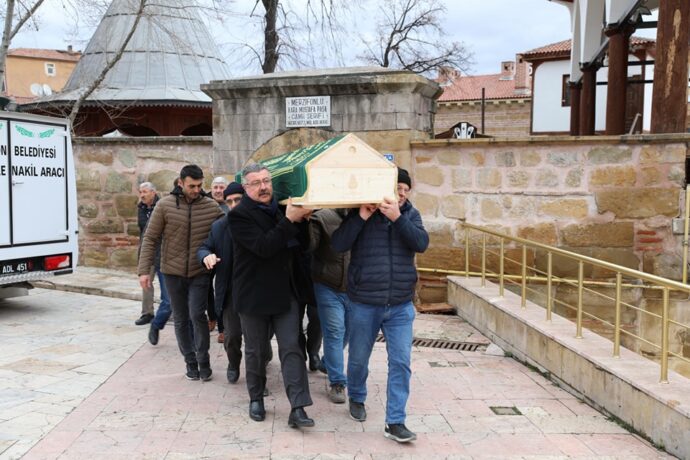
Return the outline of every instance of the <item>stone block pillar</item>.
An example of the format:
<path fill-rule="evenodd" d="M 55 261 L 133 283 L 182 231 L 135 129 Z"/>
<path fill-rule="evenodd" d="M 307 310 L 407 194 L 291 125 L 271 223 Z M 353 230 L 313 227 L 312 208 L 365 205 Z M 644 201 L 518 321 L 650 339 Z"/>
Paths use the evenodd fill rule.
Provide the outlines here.
<path fill-rule="evenodd" d="M 435 100 L 442 92 L 438 84 L 411 72 L 375 67 L 360 67 L 277 73 L 212 82 L 201 87 L 213 100 L 213 174 L 233 173 L 239 170 L 259 148 L 275 137 L 295 130 L 286 125 L 286 97 L 330 96 L 330 125 L 316 126 L 314 130 L 331 137 L 343 133 L 353 132 L 382 153 L 389 152 L 394 153 L 396 163 L 404 167 L 411 166 L 409 141 L 428 139 L 433 131 L 433 117 L 435 110 Z M 272 156 L 286 152 L 271 151 Z"/>

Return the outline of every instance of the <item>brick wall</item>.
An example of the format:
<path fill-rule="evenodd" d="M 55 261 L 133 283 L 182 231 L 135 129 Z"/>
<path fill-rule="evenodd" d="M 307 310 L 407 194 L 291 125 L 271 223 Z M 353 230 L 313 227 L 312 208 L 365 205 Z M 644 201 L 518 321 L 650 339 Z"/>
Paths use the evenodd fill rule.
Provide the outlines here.
<path fill-rule="evenodd" d="M 529 135 L 530 129 L 530 99 L 520 99 L 518 100 L 497 100 L 487 101 L 485 108 L 485 134 L 496 137 L 523 137 Z M 479 132 L 481 128 L 481 102 L 444 103 L 437 104 L 437 112 L 435 116 L 434 132 L 437 134 L 444 131 L 459 122 L 468 122 L 476 126 Z"/>

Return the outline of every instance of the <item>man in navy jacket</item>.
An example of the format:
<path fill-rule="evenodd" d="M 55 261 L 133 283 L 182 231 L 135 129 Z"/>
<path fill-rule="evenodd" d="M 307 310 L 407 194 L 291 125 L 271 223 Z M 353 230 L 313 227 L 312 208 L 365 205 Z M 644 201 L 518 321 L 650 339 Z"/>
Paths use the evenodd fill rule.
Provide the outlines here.
<path fill-rule="evenodd" d="M 409 394 L 411 349 L 415 311 L 413 303 L 417 275 L 414 260 L 415 254 L 425 251 L 429 243 L 428 233 L 424 229 L 420 214 L 407 199 L 411 186 L 411 179 L 406 170 L 398 168 L 398 200 L 387 198 L 379 205 L 364 205 L 350 213 L 332 237 L 332 246 L 338 252 L 351 251 L 351 258 L 348 272 L 347 293 L 350 300 L 350 311 L 348 316 L 349 340 L 349 354 L 347 372 L 350 416 L 354 419 L 362 422 L 366 419 L 365 402 L 367 394 L 368 363 L 377 334 L 381 330 L 386 340 L 388 357 L 387 399 L 385 436 L 399 442 L 408 442 L 416 439 L 416 435 L 405 427 L 406 405 Z"/>

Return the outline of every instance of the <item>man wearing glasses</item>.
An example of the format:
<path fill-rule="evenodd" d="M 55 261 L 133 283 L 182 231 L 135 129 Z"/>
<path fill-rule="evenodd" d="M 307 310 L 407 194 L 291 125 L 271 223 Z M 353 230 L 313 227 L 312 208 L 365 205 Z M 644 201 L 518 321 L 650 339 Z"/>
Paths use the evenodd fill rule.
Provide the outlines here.
<path fill-rule="evenodd" d="M 312 404 L 309 389 L 306 365 L 298 339 L 299 323 L 299 308 L 298 301 L 304 288 L 304 280 L 299 278 L 299 271 L 294 269 L 300 244 L 297 239 L 300 232 L 298 224 L 310 215 L 311 211 L 288 203 L 284 214 L 279 208 L 273 192 L 270 172 L 262 164 L 252 164 L 242 169 L 242 181 L 246 193 L 238 205 L 228 215 L 233 241 L 232 303 L 240 317 L 245 340 L 245 365 L 247 385 L 250 399 L 249 414 L 254 421 L 263 421 L 266 415 L 263 398 L 266 379 L 264 356 L 272 328 L 277 340 L 284 386 L 291 406 L 288 425 L 294 428 L 314 426 L 314 421 L 306 415 L 304 408 Z"/>

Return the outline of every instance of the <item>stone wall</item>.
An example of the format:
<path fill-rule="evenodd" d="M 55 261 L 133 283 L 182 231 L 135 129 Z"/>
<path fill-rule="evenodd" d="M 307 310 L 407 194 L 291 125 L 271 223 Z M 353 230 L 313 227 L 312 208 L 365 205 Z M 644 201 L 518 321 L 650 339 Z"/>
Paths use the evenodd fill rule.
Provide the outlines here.
<path fill-rule="evenodd" d="M 462 234 L 457 231 L 458 222 L 463 221 L 492 228 L 502 232 L 564 248 L 671 278 L 679 278 L 679 238 L 671 234 L 672 217 L 680 217 L 685 177 L 685 162 L 690 136 L 682 135 L 674 137 L 600 137 L 584 139 L 565 137 L 509 139 L 438 140 L 413 143 L 413 198 L 432 234 L 432 249 L 420 257 L 420 266 L 460 268 Z"/>
<path fill-rule="evenodd" d="M 194 162 L 205 170 L 207 190 L 214 175 L 224 171 L 213 171 L 211 137 L 199 138 L 158 138 L 75 138 L 73 144 L 76 168 L 78 197 L 80 264 L 95 267 L 105 267 L 135 271 L 136 266 L 139 230 L 137 224 L 138 184 L 147 181 L 154 183 L 158 190 L 166 194 L 172 189 L 172 183 L 183 166 Z"/>
<path fill-rule="evenodd" d="M 684 207 L 685 163 L 690 135 L 574 138 L 569 137 L 529 138 L 518 140 L 490 139 L 413 142 L 413 203 L 419 208 L 431 237 L 431 247 L 417 258 L 418 267 L 464 270 L 464 231 L 459 229 L 460 221 L 483 226 L 506 234 L 532 240 L 667 278 L 679 280 L 682 273 L 682 236 L 672 233 L 672 219 L 682 216 Z M 655 343 L 660 343 L 658 319 L 625 307 L 622 315 L 623 327 Z M 637 289 L 624 293 L 624 301 L 657 315 L 661 312 L 660 292 Z M 613 303 L 588 292 L 585 298 L 585 311 L 613 322 Z M 420 295 L 426 301 L 442 301 L 443 286 L 434 286 L 440 278 L 424 274 Z M 690 311 L 686 298 L 672 298 L 671 317 L 683 324 L 690 324 Z M 573 278 L 577 276 L 577 263 L 554 257 L 554 275 Z M 690 334 L 679 329 L 673 331 L 671 341 L 675 352 L 690 353 Z M 555 298 L 572 306 L 577 304 L 577 290 L 567 284 L 554 287 Z M 623 336 L 624 345 L 649 357 L 657 357 L 658 349 Z M 546 272 L 546 253 L 529 250 L 528 264 Z M 610 272 L 585 266 L 585 278 L 611 279 L 614 275 Z M 471 270 L 480 271 L 479 239 L 472 238 L 475 250 L 470 253 Z M 606 336 L 611 336 L 611 328 L 585 318 L 586 326 Z M 555 312 L 571 319 L 575 314 L 557 302 Z M 518 262 L 521 257 L 521 249 L 507 247 L 507 256 Z M 497 256 L 489 254 L 488 269 L 498 273 Z M 544 297 L 543 287 L 535 286 L 529 298 Z M 519 273 L 518 265 L 506 263 L 506 272 Z M 497 253 L 496 243 L 489 241 L 489 250 Z"/>
<path fill-rule="evenodd" d="M 519 99 L 517 100 L 491 100 L 486 102 L 485 111 L 485 134 L 497 137 L 524 137 L 530 134 L 530 122 L 531 112 L 530 99 Z M 437 134 L 445 131 L 459 122 L 468 122 L 474 125 L 481 132 L 481 101 L 464 101 L 462 102 L 438 102 L 434 123 L 434 132 Z"/>

